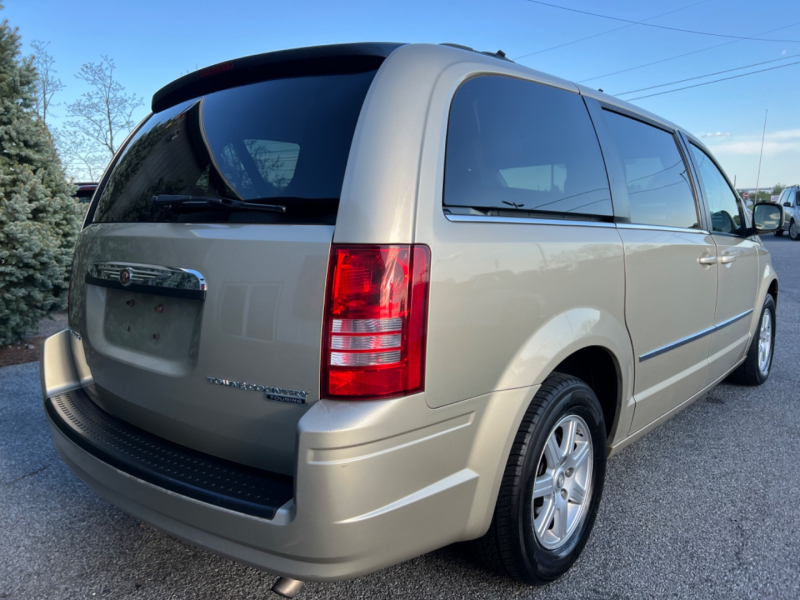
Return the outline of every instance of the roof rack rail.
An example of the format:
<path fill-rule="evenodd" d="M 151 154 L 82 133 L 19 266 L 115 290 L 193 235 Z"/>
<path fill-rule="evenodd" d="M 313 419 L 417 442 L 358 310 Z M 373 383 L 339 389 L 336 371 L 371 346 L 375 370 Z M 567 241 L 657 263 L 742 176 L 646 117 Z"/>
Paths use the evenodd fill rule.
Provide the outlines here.
<path fill-rule="evenodd" d="M 514 62 L 513 60 L 509 59 L 504 51 L 500 50 L 494 52 L 480 51 L 468 46 L 452 43 L 443 43 L 439 45 L 441 45 L 455 48 L 473 52 L 500 59 L 509 62 Z"/>

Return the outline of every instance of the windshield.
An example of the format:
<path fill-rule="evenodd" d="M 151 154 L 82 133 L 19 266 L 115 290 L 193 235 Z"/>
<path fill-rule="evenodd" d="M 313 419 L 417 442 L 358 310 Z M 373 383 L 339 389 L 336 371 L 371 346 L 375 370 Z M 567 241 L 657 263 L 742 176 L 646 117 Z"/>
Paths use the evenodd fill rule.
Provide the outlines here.
<path fill-rule="evenodd" d="M 366 94 L 376 71 L 362 73 L 310 76 L 271 80 L 220 91 L 175 106 L 150 116 L 127 146 L 104 184 L 91 222 L 303 222 L 309 219 L 329 222 L 335 215 L 356 123 Z M 287 214 L 223 209 L 219 207 L 153 204 L 150 198 L 161 194 L 213 197 L 286 205 Z"/>

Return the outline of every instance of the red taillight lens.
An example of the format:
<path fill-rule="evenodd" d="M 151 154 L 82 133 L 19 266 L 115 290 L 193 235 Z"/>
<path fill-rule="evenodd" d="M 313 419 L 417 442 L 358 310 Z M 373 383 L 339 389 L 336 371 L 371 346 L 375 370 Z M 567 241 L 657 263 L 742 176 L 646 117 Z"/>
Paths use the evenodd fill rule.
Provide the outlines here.
<path fill-rule="evenodd" d="M 414 393 L 424 390 L 425 341 L 430 262 L 430 252 L 427 246 L 418 245 L 366 246 L 334 246 L 331 251 L 327 287 L 327 296 L 323 335 L 322 397 L 346 399 L 375 399 Z"/>

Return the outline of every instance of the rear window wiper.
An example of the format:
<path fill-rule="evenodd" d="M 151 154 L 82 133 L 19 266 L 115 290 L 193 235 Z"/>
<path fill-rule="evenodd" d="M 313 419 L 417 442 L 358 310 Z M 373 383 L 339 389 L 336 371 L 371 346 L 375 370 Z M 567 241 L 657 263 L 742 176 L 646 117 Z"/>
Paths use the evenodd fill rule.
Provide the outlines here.
<path fill-rule="evenodd" d="M 185 207 L 199 207 L 220 208 L 238 210 L 248 210 L 286 213 L 286 206 L 274 204 L 266 204 L 242 201 L 240 200 L 222 197 L 197 196 L 187 195 L 173 195 L 162 194 L 151 196 L 151 203 L 155 205 L 171 206 L 178 205 Z"/>

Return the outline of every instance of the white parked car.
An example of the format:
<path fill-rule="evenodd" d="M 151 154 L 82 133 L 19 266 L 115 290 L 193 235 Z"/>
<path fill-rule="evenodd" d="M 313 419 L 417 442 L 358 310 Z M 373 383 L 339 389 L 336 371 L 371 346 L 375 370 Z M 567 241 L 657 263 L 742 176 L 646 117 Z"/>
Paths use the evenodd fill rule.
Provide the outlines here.
<path fill-rule="evenodd" d="M 778 202 L 784 209 L 784 215 L 783 226 L 775 232 L 775 236 L 781 236 L 787 231 L 790 238 L 796 241 L 800 240 L 800 186 L 796 185 L 785 188 L 779 197 Z"/>

